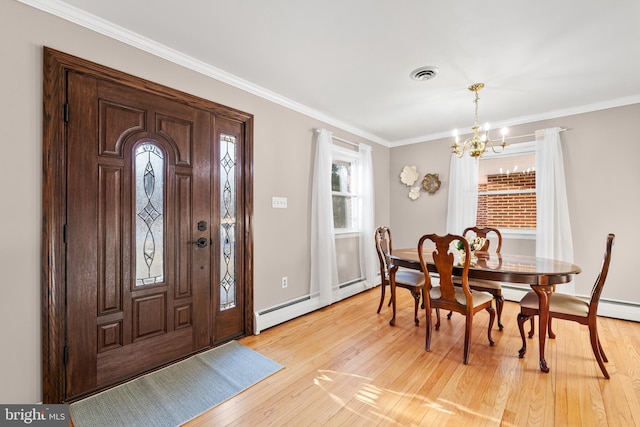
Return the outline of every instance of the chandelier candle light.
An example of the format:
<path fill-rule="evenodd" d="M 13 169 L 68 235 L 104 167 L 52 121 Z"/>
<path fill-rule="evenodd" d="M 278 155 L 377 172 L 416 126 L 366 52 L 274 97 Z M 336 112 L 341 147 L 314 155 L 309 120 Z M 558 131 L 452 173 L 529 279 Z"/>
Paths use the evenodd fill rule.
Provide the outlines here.
<path fill-rule="evenodd" d="M 455 143 L 451 146 L 453 155 L 454 154 L 461 159 L 467 149 L 469 156 L 477 158 L 481 157 L 489 146 L 494 153 L 501 153 L 507 145 L 505 141 L 507 131 L 506 127 L 502 129 L 502 140 L 498 147 L 502 147 L 497 150 L 494 146 L 494 142 L 489 137 L 488 133 L 490 128 L 489 123 L 486 123 L 484 127 L 484 133 L 480 136 L 478 132 L 480 128 L 478 124 L 478 99 L 479 101 L 478 91 L 484 87 L 484 83 L 476 83 L 468 87 L 469 90 L 475 93 L 475 120 L 474 125 L 471 129 L 473 130 L 473 136 L 468 138 L 461 144 L 457 129 L 454 132 Z"/>

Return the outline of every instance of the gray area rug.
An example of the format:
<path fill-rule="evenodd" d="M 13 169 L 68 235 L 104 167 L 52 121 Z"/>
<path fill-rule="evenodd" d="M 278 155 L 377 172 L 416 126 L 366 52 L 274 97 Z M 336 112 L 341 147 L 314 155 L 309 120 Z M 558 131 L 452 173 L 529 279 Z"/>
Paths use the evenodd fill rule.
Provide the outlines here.
<path fill-rule="evenodd" d="M 113 388 L 70 405 L 71 417 L 75 427 L 122 426 L 177 426 L 193 418 L 283 368 L 283 366 L 235 341 L 226 344 Z"/>

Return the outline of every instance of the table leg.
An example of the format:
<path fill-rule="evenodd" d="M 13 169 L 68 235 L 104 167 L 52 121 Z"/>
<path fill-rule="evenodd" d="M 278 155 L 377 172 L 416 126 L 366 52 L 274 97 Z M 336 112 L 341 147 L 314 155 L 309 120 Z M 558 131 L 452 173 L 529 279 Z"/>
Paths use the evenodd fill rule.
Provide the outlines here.
<path fill-rule="evenodd" d="M 393 264 L 389 264 L 389 280 L 391 296 L 392 304 L 392 318 L 389 323 L 391 326 L 395 326 L 396 312 L 396 285 L 395 278 L 397 269 L 398 271 L 398 266 Z"/>
<path fill-rule="evenodd" d="M 538 297 L 539 307 L 539 342 L 540 360 L 539 362 L 541 371 L 547 373 L 549 372 L 549 368 L 545 359 L 544 350 L 545 352 L 546 333 L 549 320 L 549 307 L 551 294 L 554 286 L 546 284 L 538 284 L 540 285 L 531 286 Z"/>

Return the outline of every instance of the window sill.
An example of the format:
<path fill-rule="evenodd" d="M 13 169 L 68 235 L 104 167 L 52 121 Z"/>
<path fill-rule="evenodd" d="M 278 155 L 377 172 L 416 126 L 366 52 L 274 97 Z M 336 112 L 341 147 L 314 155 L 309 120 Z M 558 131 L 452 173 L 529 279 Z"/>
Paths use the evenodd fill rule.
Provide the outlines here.
<path fill-rule="evenodd" d="M 358 230 L 350 229 L 334 229 L 334 234 L 336 238 L 347 237 L 353 236 L 355 235 L 359 235 L 359 234 Z"/>
<path fill-rule="evenodd" d="M 510 229 L 504 228 L 506 229 L 500 229 L 503 239 L 513 239 L 536 240 L 536 229 Z"/>

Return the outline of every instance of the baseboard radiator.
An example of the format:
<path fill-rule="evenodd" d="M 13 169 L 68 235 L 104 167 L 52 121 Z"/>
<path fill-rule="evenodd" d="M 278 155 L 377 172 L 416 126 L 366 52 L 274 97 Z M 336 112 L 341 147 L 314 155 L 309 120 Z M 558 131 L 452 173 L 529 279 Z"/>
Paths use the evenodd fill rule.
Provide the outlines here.
<path fill-rule="evenodd" d="M 315 293 L 306 295 L 273 307 L 254 312 L 254 333 L 258 334 L 263 330 L 319 309 L 324 306 L 320 303 L 319 293 Z M 357 294 L 368 289 L 366 282 L 360 281 L 355 283 L 341 286 L 333 290 L 333 300 L 336 302 Z"/>
<path fill-rule="evenodd" d="M 319 309 L 323 307 L 320 303 L 318 293 L 307 295 L 270 308 L 255 312 L 255 322 L 254 329 L 256 334 L 271 327 Z M 640 322 L 640 304 L 631 302 L 613 300 L 600 298 L 598 314 L 601 316 L 626 320 Z M 340 287 L 334 291 L 334 302 L 347 298 L 368 289 L 364 281 L 352 285 Z M 530 287 L 514 285 L 503 285 L 503 293 L 505 300 L 517 302 L 531 289 Z"/>
<path fill-rule="evenodd" d="M 631 302 L 607 299 L 601 298 L 598 307 L 598 315 L 600 316 L 640 322 L 640 304 Z M 518 302 L 531 288 L 527 286 L 509 285 L 503 285 L 503 295 L 505 300 Z M 588 301 L 588 296 L 584 298 Z"/>

